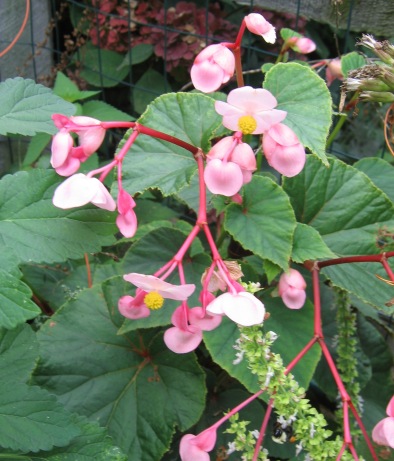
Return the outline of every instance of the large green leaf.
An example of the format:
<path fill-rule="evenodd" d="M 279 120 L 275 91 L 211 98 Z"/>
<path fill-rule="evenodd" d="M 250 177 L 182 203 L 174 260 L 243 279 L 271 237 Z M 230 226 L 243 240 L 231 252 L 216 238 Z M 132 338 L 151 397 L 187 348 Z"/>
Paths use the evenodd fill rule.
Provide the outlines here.
<path fill-rule="evenodd" d="M 318 159 L 309 155 L 304 169 L 297 177 L 284 179 L 284 188 L 290 197 L 298 221 L 313 227 L 318 231 L 329 248 L 339 255 L 364 254 L 378 253 L 378 247 L 379 229 L 394 227 L 394 207 L 391 201 L 369 180 L 367 176 L 356 169 L 336 159 L 331 159 L 329 168 L 325 167 Z"/>
<path fill-rule="evenodd" d="M 185 233 L 175 229 L 163 228 L 151 232 L 143 237 L 130 248 L 123 260 L 123 269 L 124 273 L 135 272 L 145 274 L 153 274 L 165 264 L 173 258 L 187 237 Z M 209 256 L 203 253 L 199 240 L 195 240 L 191 248 L 187 253 L 183 263 L 183 267 L 187 283 L 193 283 L 197 286 L 195 292 L 188 300 L 190 307 L 194 307 L 199 305 L 198 298 L 201 287 L 201 277 L 205 269 L 209 267 L 211 262 Z M 171 315 L 175 308 L 179 305 L 179 301 L 175 301 L 166 299 L 163 308 L 154 312 L 147 318 L 135 320 L 130 320 L 126 319 L 120 331 L 122 333 L 134 330 L 138 328 L 144 328 L 171 324 Z M 116 286 L 114 281 L 110 282 L 113 286 L 115 291 L 115 295 L 118 299 L 122 295 L 134 293 L 135 287 L 129 283 L 121 280 Z M 176 270 L 167 280 L 171 283 L 179 284 L 179 278 Z"/>
<path fill-rule="evenodd" d="M 267 259 L 285 269 L 287 268 L 291 253 L 293 234 L 296 224 L 295 217 L 288 198 L 280 186 L 267 177 L 254 176 L 252 182 L 245 185 L 242 206 L 232 202 L 226 210 L 224 225 L 226 230 L 246 249 L 252 251 L 262 258 Z"/>
<path fill-rule="evenodd" d="M 59 179 L 54 171 L 37 169 L 5 176 L 0 182 L 0 247 L 11 248 L 15 258 L 18 262 L 50 262 L 61 261 L 67 258 L 81 258 L 84 252 L 95 252 L 100 250 L 103 245 L 111 244 L 114 240 L 113 235 L 116 231 L 114 224 L 115 215 L 95 207 L 81 209 L 63 210 L 55 207 L 52 203 L 54 189 Z"/>
<path fill-rule="evenodd" d="M 28 325 L 24 325 L 10 331 L 0 329 L 0 374 L 2 378 L 0 384 L 0 446 L 11 450 L 30 451 L 47 450 L 57 446 L 63 446 L 68 444 L 70 440 L 79 434 L 78 428 L 74 425 L 71 415 L 57 402 L 55 398 L 46 391 L 35 386 L 29 386 L 25 384 L 29 379 L 38 358 L 38 345 L 34 334 Z"/>
<path fill-rule="evenodd" d="M 72 115 L 75 111 L 73 104 L 67 102 L 57 96 L 48 88 L 36 83 L 32 80 L 19 77 L 6 80 L 0 84 L 0 134 L 14 133 L 31 136 L 39 132 L 55 134 L 57 130 L 51 119 L 51 115 L 55 113 L 61 113 L 67 115 Z"/>
<path fill-rule="evenodd" d="M 292 258 L 293 262 L 302 263 L 308 260 L 312 260 L 335 257 L 335 255 L 327 246 L 318 232 L 312 227 L 305 224 L 297 223 L 297 226 L 295 230 L 294 235 Z"/>
<path fill-rule="evenodd" d="M 360 160 L 353 165 L 356 168 L 366 174 L 377 187 L 387 194 L 390 200 L 394 202 L 394 168 L 391 164 L 384 160 L 380 158 L 373 157 L 369 157 Z"/>
<path fill-rule="evenodd" d="M 58 396 L 68 409 L 84 415 L 106 427 L 117 445 L 127 454 L 129 460 L 158 461 L 168 448 L 175 425 L 183 432 L 198 420 L 204 407 L 205 395 L 204 375 L 197 363 L 194 354 L 175 355 L 166 348 L 161 334 L 157 335 L 155 329 L 117 335 L 122 319 L 111 297 L 97 286 L 83 292 L 74 300 L 64 306 L 40 329 L 38 336 L 42 353 L 42 363 L 37 372 L 36 380 Z"/>
<path fill-rule="evenodd" d="M 277 109 L 287 110 L 287 116 L 283 123 L 293 129 L 302 144 L 316 154 L 326 163 L 325 145 L 331 123 L 332 109 L 332 103 L 330 94 L 324 81 L 308 67 L 297 63 L 278 63 L 267 72 L 263 87 L 268 90 L 277 98 L 278 104 Z"/>
<path fill-rule="evenodd" d="M 196 169 L 196 163 L 191 153 L 171 143 L 141 134 L 131 148 L 123 164 L 122 172 L 124 185 L 130 193 L 140 192 L 148 188 L 158 188 L 166 195 L 174 194 L 189 184 L 192 175 Z M 221 125 L 221 117 L 214 111 L 214 99 L 198 93 L 170 93 L 157 98 L 148 108 L 139 120 L 139 123 L 176 137 L 207 152 L 210 147 L 210 141 L 214 131 Z"/>
<path fill-rule="evenodd" d="M 300 310 L 292 310 L 285 307 L 279 298 L 265 297 L 264 303 L 270 315 L 269 319 L 265 321 L 264 328 L 275 332 L 279 336 L 271 349 L 282 356 L 284 365 L 286 365 L 297 355 L 313 336 L 313 305 L 309 302 Z M 207 347 L 214 360 L 231 375 L 236 378 L 251 392 L 255 392 L 259 389 L 256 377 L 251 374 L 245 359 L 238 364 L 234 365 L 235 355 L 234 347 L 239 336 L 239 331 L 236 324 L 225 318 L 220 326 L 214 331 L 204 333 L 204 340 Z M 307 387 L 312 377 L 320 357 L 320 350 L 317 345 L 312 348 L 296 366 L 292 372 L 301 386 Z M 270 396 L 263 396 L 267 401 Z"/>
<path fill-rule="evenodd" d="M 28 286 L 16 277 L 1 269 L 0 270 L 0 327 L 11 329 L 35 317 L 41 313 L 39 307 L 34 303 L 31 300 L 32 293 Z"/>

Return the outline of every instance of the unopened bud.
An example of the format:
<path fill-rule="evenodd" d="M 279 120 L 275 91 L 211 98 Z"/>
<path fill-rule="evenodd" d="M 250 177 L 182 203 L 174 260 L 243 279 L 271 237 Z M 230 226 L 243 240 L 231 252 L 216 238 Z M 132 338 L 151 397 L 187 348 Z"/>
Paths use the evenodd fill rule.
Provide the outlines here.
<path fill-rule="evenodd" d="M 389 65 L 394 65 L 394 46 L 387 41 L 381 42 L 377 41 L 370 35 L 364 34 L 359 44 L 364 46 L 370 49 L 385 63 Z"/>
<path fill-rule="evenodd" d="M 361 79 L 348 78 L 345 83 L 348 91 L 373 91 L 382 92 L 389 91 L 391 88 L 385 83 L 382 80 L 373 78 Z"/>
<path fill-rule="evenodd" d="M 389 90 L 394 90 L 394 69 L 386 66 L 381 66 L 381 71 L 380 77 L 383 82 L 389 87 Z"/>
<path fill-rule="evenodd" d="M 394 93 L 388 92 L 386 91 L 384 92 L 368 91 L 364 91 L 360 93 L 359 98 L 365 101 L 374 102 L 389 103 L 393 103 L 394 101 Z"/>

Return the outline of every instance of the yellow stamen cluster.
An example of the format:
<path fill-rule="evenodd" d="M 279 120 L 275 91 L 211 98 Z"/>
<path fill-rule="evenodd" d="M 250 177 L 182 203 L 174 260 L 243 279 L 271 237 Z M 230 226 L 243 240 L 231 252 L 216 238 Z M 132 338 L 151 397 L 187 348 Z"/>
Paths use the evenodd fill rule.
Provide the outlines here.
<path fill-rule="evenodd" d="M 156 310 L 161 308 L 163 306 L 164 302 L 164 298 L 158 293 L 153 291 L 154 292 L 147 293 L 144 298 L 144 302 L 147 307 L 152 310 Z"/>
<path fill-rule="evenodd" d="M 246 135 L 247 134 L 252 134 L 255 130 L 257 126 L 257 123 L 255 119 L 250 115 L 244 115 L 246 116 L 241 116 L 238 121 L 238 125 L 241 132 Z"/>

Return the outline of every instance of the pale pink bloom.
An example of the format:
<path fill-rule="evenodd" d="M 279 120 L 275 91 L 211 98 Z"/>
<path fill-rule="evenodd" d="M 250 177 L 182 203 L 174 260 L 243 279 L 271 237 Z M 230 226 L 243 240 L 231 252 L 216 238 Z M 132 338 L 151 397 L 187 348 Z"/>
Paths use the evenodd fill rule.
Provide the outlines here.
<path fill-rule="evenodd" d="M 196 349 L 202 340 L 202 329 L 196 325 L 189 325 L 187 317 L 188 309 L 181 304 L 172 314 L 171 321 L 174 326 L 166 330 L 164 334 L 164 342 L 170 350 L 176 353 L 187 353 Z"/>
<path fill-rule="evenodd" d="M 137 229 L 137 217 L 133 209 L 136 205 L 131 195 L 127 193 L 124 189 L 120 189 L 119 192 L 117 202 L 117 206 L 119 214 L 116 219 L 116 224 L 120 231 L 126 238 L 130 238 L 134 236 Z"/>
<path fill-rule="evenodd" d="M 291 48 L 295 51 L 303 54 L 307 54 L 312 52 L 316 50 L 316 43 L 310 39 L 306 37 L 293 37 L 287 40 L 287 42 Z"/>
<path fill-rule="evenodd" d="M 389 446 L 394 449 L 394 395 L 390 401 L 387 407 L 386 412 L 388 417 L 383 419 L 377 423 L 372 432 L 372 437 L 373 441 L 379 445 Z"/>
<path fill-rule="evenodd" d="M 208 313 L 206 310 L 201 307 L 195 307 L 188 310 L 188 319 L 190 324 L 198 327 L 204 331 L 212 331 L 220 325 L 223 316 Z"/>
<path fill-rule="evenodd" d="M 242 291 L 235 294 L 229 292 L 220 295 L 207 306 L 207 311 L 213 314 L 221 315 L 225 315 L 235 322 L 243 326 L 257 325 L 263 323 L 265 314 L 265 309 L 263 303 L 257 299 L 254 295 L 248 292 Z"/>
<path fill-rule="evenodd" d="M 283 124 L 276 124 L 269 129 L 264 135 L 262 145 L 264 153 L 270 166 L 285 176 L 292 177 L 300 173 L 304 166 L 306 161 L 305 149 L 299 141 L 295 133 L 287 126 Z"/>
<path fill-rule="evenodd" d="M 223 84 L 228 82 L 233 75 L 235 70 L 235 59 L 233 53 L 224 44 L 215 44 L 208 46 L 197 55 L 191 69 L 191 77 L 194 87 L 203 92 L 207 93 L 215 91 Z"/>
<path fill-rule="evenodd" d="M 344 80 L 344 76 L 342 72 L 341 62 L 340 58 L 334 58 L 336 59 L 327 60 L 326 62 L 327 66 L 326 71 L 326 76 L 327 86 L 330 86 L 332 82 L 336 79 L 340 80 Z"/>
<path fill-rule="evenodd" d="M 220 101 L 215 101 L 215 108 L 218 113 L 223 116 L 223 125 L 227 128 L 234 131 L 241 131 L 245 134 L 261 134 L 265 132 L 272 126 L 284 120 L 287 114 L 286 111 L 273 109 L 277 106 L 277 100 L 267 89 L 255 89 L 249 86 L 245 86 L 230 91 L 226 102 Z"/>
<path fill-rule="evenodd" d="M 244 18 L 246 26 L 250 32 L 262 36 L 266 42 L 271 44 L 275 43 L 276 37 L 275 27 L 266 20 L 261 14 L 255 13 L 251 13 Z"/>
<path fill-rule="evenodd" d="M 293 309 L 300 309 L 304 305 L 306 298 L 306 283 L 303 277 L 298 271 L 294 269 L 290 269 L 287 273 L 282 274 L 279 280 L 278 291 L 284 303 L 288 308 Z"/>
<path fill-rule="evenodd" d="M 249 144 L 235 140 L 233 136 L 229 136 L 222 139 L 213 146 L 207 155 L 207 159 L 208 163 L 214 159 L 218 159 L 232 162 L 238 165 L 241 169 L 243 180 L 243 184 L 250 182 L 252 177 L 252 173 L 256 170 L 256 159 L 253 150 Z"/>
<path fill-rule="evenodd" d="M 195 291 L 195 284 L 174 285 L 164 281 L 159 278 L 152 275 L 148 275 L 136 273 L 130 273 L 123 276 L 124 280 L 128 281 L 147 293 L 150 292 L 155 292 L 165 298 L 176 300 L 185 300 Z"/>
<path fill-rule="evenodd" d="M 120 298 L 118 302 L 118 307 L 119 311 L 124 317 L 135 320 L 136 319 L 145 318 L 149 316 L 151 311 L 143 302 L 139 302 L 138 299 L 132 297 L 132 296 L 127 295 Z"/>
<path fill-rule="evenodd" d="M 223 161 L 219 159 L 214 159 L 206 165 L 204 173 L 204 180 L 207 187 L 211 193 L 227 196 L 233 196 L 240 190 L 243 184 L 243 175 L 241 169 L 237 163 Z"/>
<path fill-rule="evenodd" d="M 111 211 L 114 211 L 116 207 L 116 203 L 102 182 L 96 178 L 92 178 L 80 173 L 78 173 L 68 178 L 56 188 L 53 198 L 53 204 L 59 208 L 66 209 L 83 206 L 90 202 L 98 207 Z"/>
<path fill-rule="evenodd" d="M 51 149 L 51 165 L 56 169 L 57 173 L 63 176 L 68 176 L 74 173 L 78 170 L 81 163 L 87 160 L 87 158 L 95 152 L 101 144 L 105 135 L 105 130 L 101 125 L 99 120 L 90 117 L 80 116 L 69 117 L 59 114 L 54 114 L 52 117 L 54 123 L 60 130 L 53 138 Z M 73 147 L 73 139 L 69 132 L 74 132 L 78 134 L 79 143 L 79 147 Z"/>
<path fill-rule="evenodd" d="M 209 428 L 196 436 L 191 434 L 187 434 L 182 437 L 180 444 L 180 456 L 182 461 L 210 461 L 210 457 L 208 453 L 214 448 L 216 441 L 216 429 Z"/>

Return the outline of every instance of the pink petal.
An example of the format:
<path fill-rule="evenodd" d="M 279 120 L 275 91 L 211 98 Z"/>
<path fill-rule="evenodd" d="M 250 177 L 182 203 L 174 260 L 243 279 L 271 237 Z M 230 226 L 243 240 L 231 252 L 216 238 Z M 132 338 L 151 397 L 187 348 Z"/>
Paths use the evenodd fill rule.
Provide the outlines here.
<path fill-rule="evenodd" d="M 227 196 L 235 195 L 240 189 L 243 183 L 243 177 L 241 169 L 238 165 L 232 162 L 223 162 L 219 159 L 214 159 L 207 164 L 204 173 L 204 180 L 209 190 L 214 194 L 219 194 Z"/>
<path fill-rule="evenodd" d="M 223 138 L 214 145 L 210 150 L 207 155 L 207 158 L 210 162 L 210 160 L 217 159 L 223 160 L 227 155 L 228 154 L 232 152 L 235 147 L 234 137 L 232 136 L 228 136 Z"/>
<path fill-rule="evenodd" d="M 288 273 L 282 274 L 279 280 L 278 288 L 278 292 L 286 306 L 291 309 L 300 309 L 304 305 L 306 298 L 306 283 L 303 277 L 298 271 L 294 269 L 290 269 Z"/>
<path fill-rule="evenodd" d="M 56 172 L 61 176 L 66 176 L 64 177 L 70 176 L 77 172 L 80 166 L 80 161 L 76 158 L 69 156 L 64 163 L 60 166 L 56 168 Z"/>
<path fill-rule="evenodd" d="M 316 46 L 315 42 L 310 39 L 306 37 L 301 37 L 297 39 L 293 48 L 301 53 L 306 54 L 310 53 L 316 50 Z"/>
<path fill-rule="evenodd" d="M 150 311 L 145 304 L 135 305 L 134 302 L 134 298 L 127 295 L 120 298 L 118 302 L 118 308 L 120 313 L 125 317 L 131 319 L 138 319 L 147 317 L 150 315 Z"/>
<path fill-rule="evenodd" d="M 216 298 L 214 301 L 207 306 L 207 311 L 213 313 L 218 314 L 222 312 L 235 322 L 244 326 L 249 326 L 263 323 L 265 314 L 265 309 L 263 303 L 250 293 L 246 292 L 241 292 L 236 294 L 229 293 L 225 293 Z"/>
<path fill-rule="evenodd" d="M 52 140 L 51 151 L 52 152 L 51 159 L 51 164 L 53 168 L 57 168 L 64 164 L 68 156 L 73 145 L 73 140 L 71 136 L 67 131 L 61 130 L 54 136 Z"/>
<path fill-rule="evenodd" d="M 249 144 L 245 143 L 239 143 L 235 148 L 232 153 L 230 157 L 230 161 L 235 163 L 239 165 L 241 169 L 246 171 L 253 172 L 257 169 L 256 162 L 256 158 L 252 148 L 251 148 Z"/>
<path fill-rule="evenodd" d="M 372 437 L 373 441 L 379 445 L 389 446 L 394 449 L 394 418 L 392 417 L 385 418 L 376 424 L 372 432 Z"/>
<path fill-rule="evenodd" d="M 126 214 L 119 214 L 116 219 L 116 224 L 123 236 L 127 238 L 130 238 L 134 236 L 136 232 L 138 224 L 136 215 L 133 210 L 129 210 Z"/>
<path fill-rule="evenodd" d="M 292 287 L 305 290 L 307 286 L 305 280 L 299 271 L 291 268 L 288 272 L 282 274 L 279 281 L 279 295 L 289 287 Z"/>
<path fill-rule="evenodd" d="M 255 13 L 251 13 L 244 18 L 247 27 L 249 31 L 255 34 L 263 36 L 263 37 L 267 43 L 275 43 L 276 37 L 275 29 L 261 14 Z"/>
<path fill-rule="evenodd" d="M 296 146 L 286 147 L 279 147 L 272 153 L 270 158 L 268 162 L 273 168 L 283 175 L 287 177 L 291 177 L 295 176 L 301 172 L 305 165 L 306 159 L 306 155 L 303 146 L 300 144 Z"/>
<path fill-rule="evenodd" d="M 164 334 L 164 341 L 168 348 L 172 351 L 176 353 L 187 353 L 192 351 L 196 349 L 202 340 L 202 330 L 196 326 L 190 325 L 188 330 L 183 330 L 177 327 L 172 327 L 166 330 Z"/>
<path fill-rule="evenodd" d="M 293 309 L 298 309 L 302 308 L 305 302 L 306 298 L 306 291 L 302 290 L 296 288 L 290 287 L 282 294 L 284 295 L 281 296 L 284 303 L 288 308 Z"/>
<path fill-rule="evenodd" d="M 254 117 L 257 123 L 256 129 L 254 130 L 253 134 L 260 134 L 264 133 L 270 129 L 275 125 L 283 121 L 287 117 L 287 112 L 282 110 L 273 109 L 269 110 L 260 111 L 254 114 Z"/>
<path fill-rule="evenodd" d="M 227 99 L 227 103 L 241 109 L 249 114 L 264 110 L 271 110 L 277 106 L 277 100 L 267 89 L 255 88 L 248 86 L 244 86 L 230 91 Z"/>
<path fill-rule="evenodd" d="M 155 276 L 135 273 L 130 273 L 123 276 L 124 280 L 125 280 L 144 290 L 148 292 L 154 291 L 159 293 L 165 298 L 177 300 L 185 300 L 194 292 L 195 288 L 195 284 L 174 285 L 164 281 Z"/>
<path fill-rule="evenodd" d="M 119 192 L 117 200 L 117 207 L 120 214 L 125 214 L 130 210 L 136 206 L 135 202 L 129 193 L 127 193 L 124 189 L 120 189 Z"/>
<path fill-rule="evenodd" d="M 295 145 L 300 143 L 299 139 L 292 129 L 286 125 L 281 123 L 279 123 L 272 126 L 266 134 L 272 138 L 275 142 L 283 146 L 290 146 Z"/>
<path fill-rule="evenodd" d="M 224 76 L 224 72 L 215 64 L 208 62 L 202 62 L 202 63 L 193 65 L 190 73 L 193 84 L 195 88 L 205 93 L 209 93 L 215 91 L 220 88 L 223 82 Z"/>
<path fill-rule="evenodd" d="M 189 310 L 189 316 L 188 314 L 190 324 L 196 326 L 200 328 L 204 331 L 212 331 L 220 325 L 223 316 L 213 314 L 212 316 L 207 312 L 204 313 L 204 309 L 201 307 L 195 307 Z"/>
<path fill-rule="evenodd" d="M 180 444 L 180 456 L 182 461 L 210 461 L 210 457 L 208 453 L 200 448 L 195 444 L 193 443 L 196 438 L 197 437 L 191 434 L 187 434 L 182 437 Z"/>
<path fill-rule="evenodd" d="M 100 208 L 105 209 L 109 211 L 114 211 L 116 208 L 116 204 L 113 198 L 103 183 L 96 178 L 89 178 L 91 181 L 91 185 L 94 182 L 96 188 L 96 192 L 92 199 L 91 198 L 91 203 L 95 205 Z"/>

